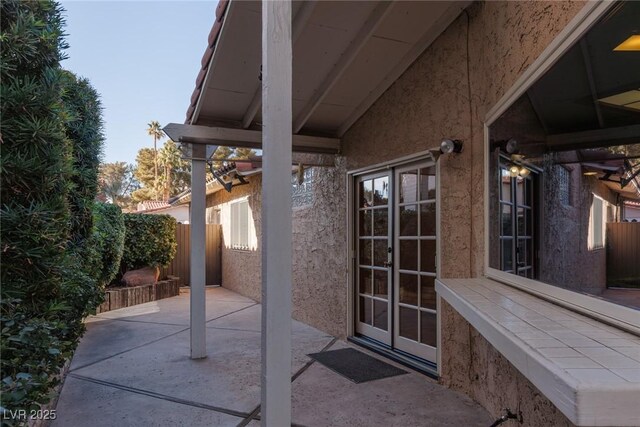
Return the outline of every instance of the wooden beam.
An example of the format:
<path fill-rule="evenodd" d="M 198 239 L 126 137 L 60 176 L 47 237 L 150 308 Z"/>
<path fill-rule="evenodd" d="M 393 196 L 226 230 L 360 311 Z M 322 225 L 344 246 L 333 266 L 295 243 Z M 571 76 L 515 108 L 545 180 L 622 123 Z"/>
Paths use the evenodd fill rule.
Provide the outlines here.
<path fill-rule="evenodd" d="M 400 61 L 354 110 L 344 123 L 340 127 L 337 132 L 337 136 L 342 137 L 346 132 L 373 104 L 409 67 L 426 49 L 453 21 L 472 1 L 466 1 L 453 2 L 446 11 L 431 27 Z"/>
<path fill-rule="evenodd" d="M 263 149 L 262 142 L 263 136 L 261 131 L 242 129 L 171 123 L 162 128 L 166 135 L 175 142 L 181 143 L 202 144 L 259 149 Z M 296 152 L 307 153 L 336 154 L 340 152 L 340 139 L 336 138 L 310 136 L 304 135 L 293 135 L 293 150 Z"/>
<path fill-rule="evenodd" d="M 321 84 L 315 90 L 311 98 L 296 117 L 293 126 L 293 130 L 294 134 L 298 133 L 319 105 L 356 57 L 376 30 L 384 18 L 391 10 L 393 2 L 382 1 L 378 4 L 369 16 L 338 61 L 327 75 Z"/>
<path fill-rule="evenodd" d="M 263 140 L 262 211 L 262 256 L 261 391 L 261 425 L 271 427 L 291 425 L 291 342 L 292 320 L 292 200 L 291 187 L 292 137 L 291 129 L 292 117 L 292 52 L 291 29 L 291 0 L 281 1 L 263 1 L 262 6 L 262 56 L 263 70 L 262 93 L 262 107 L 264 127 Z"/>
<path fill-rule="evenodd" d="M 295 16 L 292 31 L 292 42 L 293 46 L 302 33 L 317 3 L 316 0 L 307 0 L 302 2 Z M 246 129 L 250 126 L 262 104 L 262 87 L 260 83 L 255 91 L 252 100 L 243 117 L 242 122 L 242 127 Z"/>
<path fill-rule="evenodd" d="M 599 147 L 603 147 L 617 145 L 621 145 L 640 142 L 640 125 L 631 125 L 622 127 L 601 129 L 551 135 L 547 136 L 546 141 L 548 148 L 552 150 L 568 150 Z"/>

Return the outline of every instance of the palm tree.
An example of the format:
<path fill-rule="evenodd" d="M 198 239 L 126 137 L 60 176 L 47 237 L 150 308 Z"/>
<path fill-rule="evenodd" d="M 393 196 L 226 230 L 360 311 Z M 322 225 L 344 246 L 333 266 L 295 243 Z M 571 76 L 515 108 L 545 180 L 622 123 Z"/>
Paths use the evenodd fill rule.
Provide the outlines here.
<path fill-rule="evenodd" d="M 157 183 L 158 177 L 157 146 L 157 141 L 163 137 L 164 135 L 159 122 L 154 120 L 149 123 L 147 129 L 148 135 L 152 136 L 154 140 L 154 193 L 157 201 Z"/>

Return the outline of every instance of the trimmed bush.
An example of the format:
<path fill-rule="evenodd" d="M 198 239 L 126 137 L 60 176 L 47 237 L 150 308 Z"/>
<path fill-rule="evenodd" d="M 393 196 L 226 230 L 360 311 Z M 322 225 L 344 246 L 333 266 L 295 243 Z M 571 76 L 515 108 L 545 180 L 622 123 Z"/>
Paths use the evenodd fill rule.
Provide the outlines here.
<path fill-rule="evenodd" d="M 96 203 L 94 209 L 94 235 L 98 252 L 100 256 L 97 279 L 99 284 L 103 286 L 108 285 L 117 275 L 123 255 L 125 234 L 125 229 L 124 216 L 119 206 L 111 204 L 101 203 Z"/>
<path fill-rule="evenodd" d="M 124 217 L 126 230 L 125 237 L 124 251 L 120 270 L 123 272 L 148 266 L 167 266 L 175 256 L 177 245 L 175 234 L 176 230 L 176 219 L 168 215 L 158 215 L 127 213 Z"/>

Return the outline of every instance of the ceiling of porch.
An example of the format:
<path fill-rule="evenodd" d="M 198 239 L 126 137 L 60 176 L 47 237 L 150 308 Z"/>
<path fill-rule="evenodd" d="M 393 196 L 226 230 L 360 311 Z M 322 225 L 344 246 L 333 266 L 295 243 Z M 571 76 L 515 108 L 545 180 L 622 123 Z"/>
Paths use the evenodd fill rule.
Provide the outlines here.
<path fill-rule="evenodd" d="M 421 2 L 415 1 L 382 2 L 366 1 L 294 1 L 292 12 L 293 74 L 293 133 L 311 135 L 342 136 L 355 122 L 417 58 L 470 2 L 460 1 Z M 210 45 L 203 58 L 203 67 L 198 77 L 187 116 L 187 124 L 257 129 L 261 122 L 261 3 L 257 1 L 221 1 L 210 39 Z"/>

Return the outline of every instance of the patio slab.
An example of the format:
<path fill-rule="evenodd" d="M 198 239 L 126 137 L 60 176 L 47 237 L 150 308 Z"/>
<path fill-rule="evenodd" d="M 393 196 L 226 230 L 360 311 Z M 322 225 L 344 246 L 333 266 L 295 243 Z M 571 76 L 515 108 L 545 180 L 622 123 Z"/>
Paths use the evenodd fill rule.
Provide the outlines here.
<path fill-rule="evenodd" d="M 125 427 L 158 426 L 236 426 L 243 419 L 234 416 L 204 408 L 200 408 L 121 389 L 98 384 L 67 376 L 64 386 L 64 397 L 59 400 L 57 407 L 57 419 L 52 423 L 52 427 L 85 427 L 89 424 L 93 427 L 105 427 L 120 426 Z"/>
<path fill-rule="evenodd" d="M 88 319 L 87 332 L 80 343 L 61 393 L 57 408 L 58 416 L 54 426 L 113 426 L 189 425 L 194 426 L 259 425 L 250 415 L 260 405 L 260 305 L 222 288 L 207 289 L 207 359 L 191 360 L 189 356 L 189 329 L 184 325 L 173 323 L 189 316 L 189 294 L 183 293 L 177 297 L 99 315 Z M 352 345 L 340 341 L 310 326 L 294 321 L 292 329 L 293 420 L 295 425 L 315 426 L 488 425 L 491 421 L 486 411 L 464 396 L 439 386 L 436 382 L 405 367 L 409 374 L 361 384 L 355 384 L 310 359 L 306 354 Z"/>

